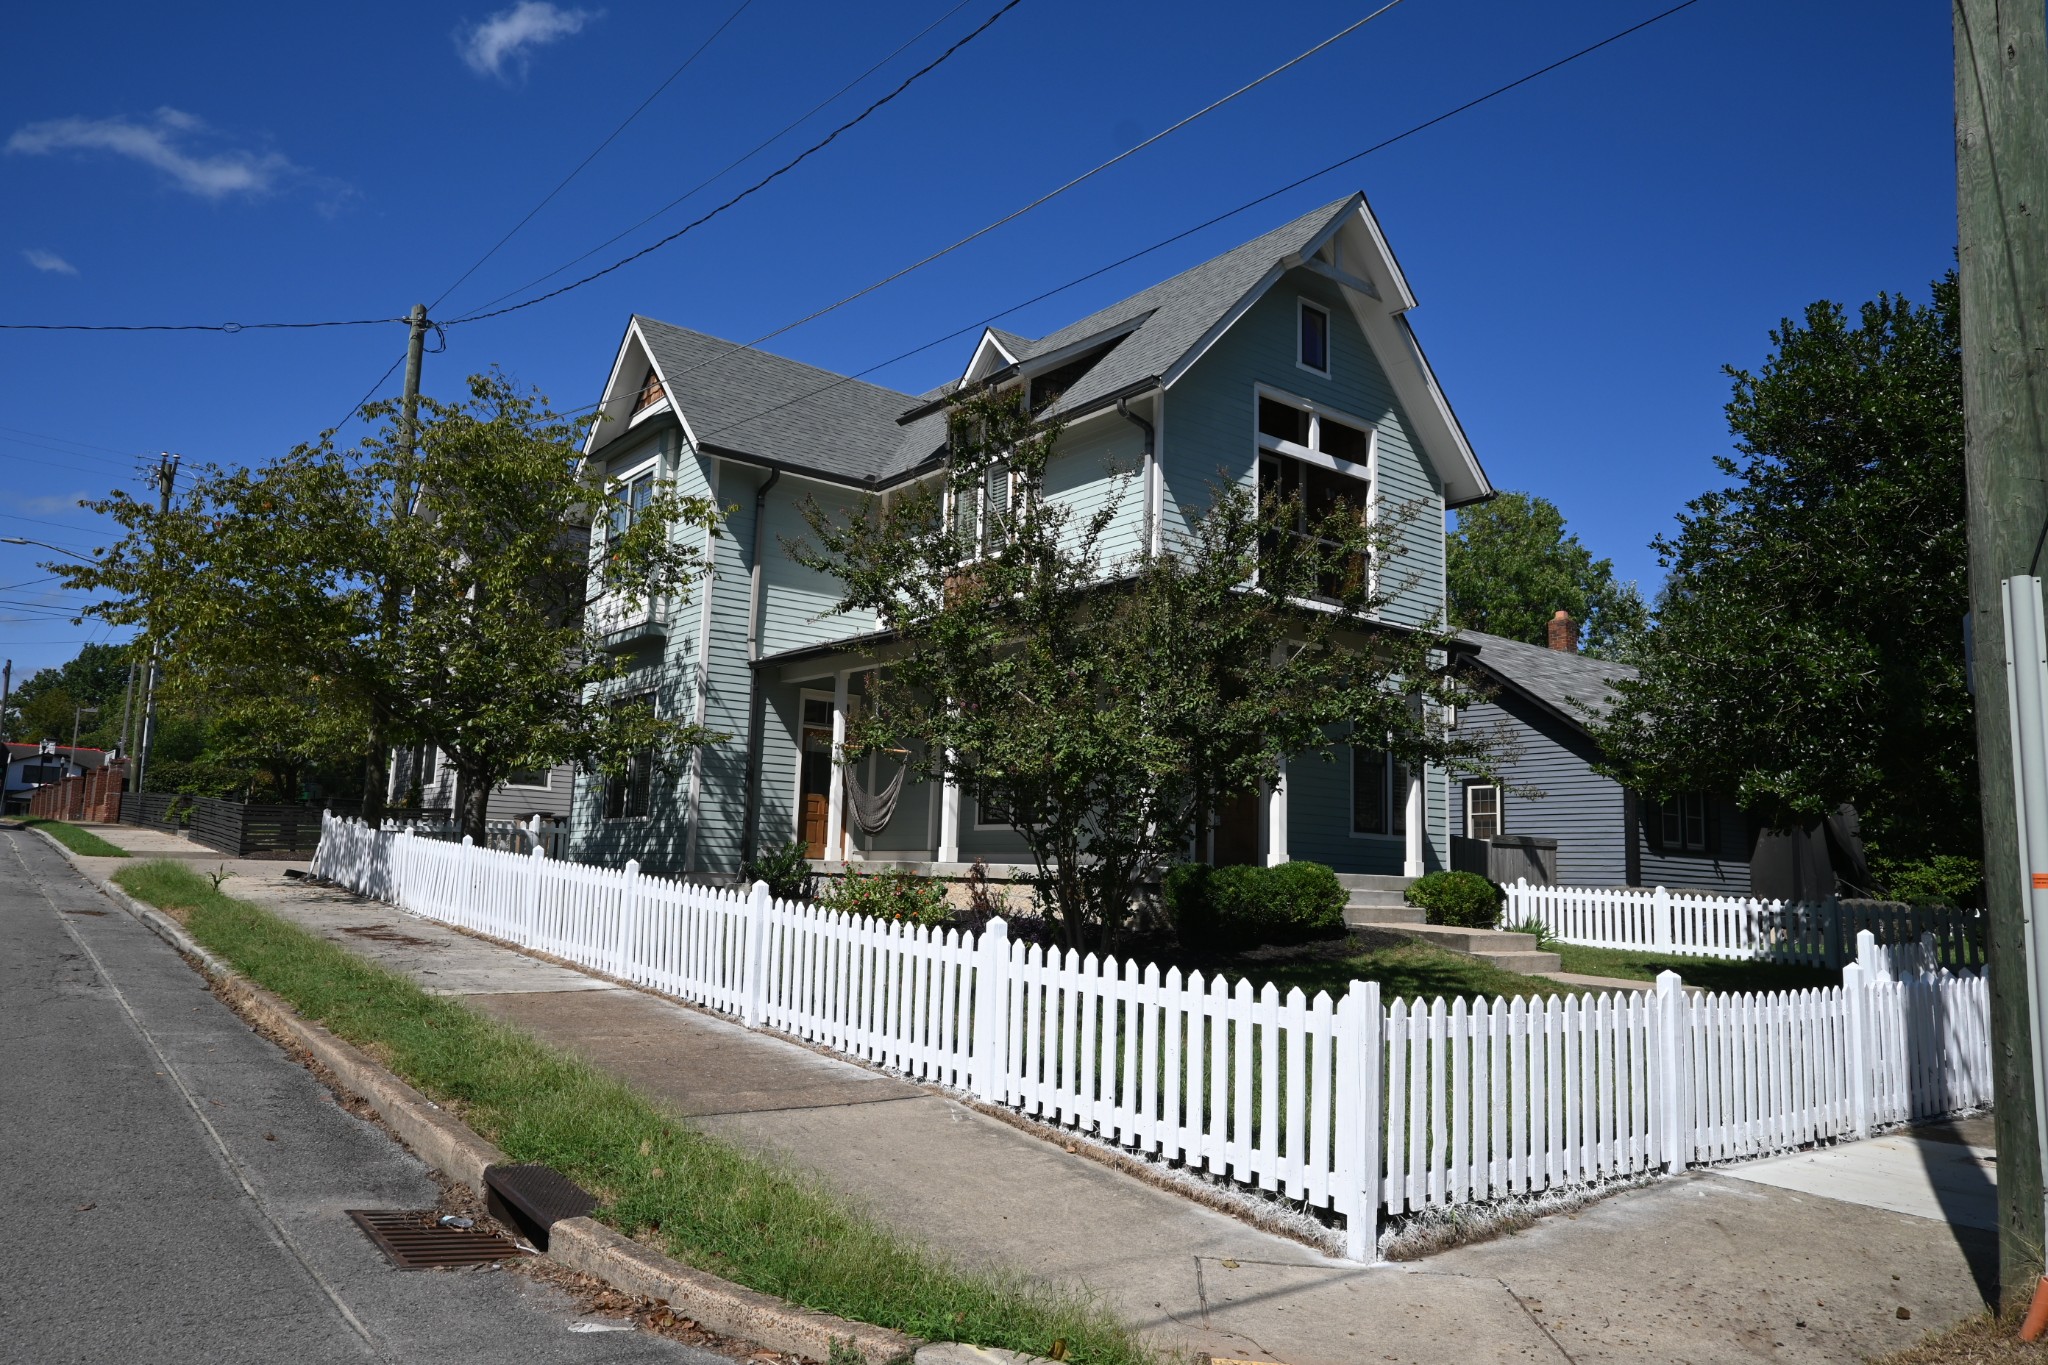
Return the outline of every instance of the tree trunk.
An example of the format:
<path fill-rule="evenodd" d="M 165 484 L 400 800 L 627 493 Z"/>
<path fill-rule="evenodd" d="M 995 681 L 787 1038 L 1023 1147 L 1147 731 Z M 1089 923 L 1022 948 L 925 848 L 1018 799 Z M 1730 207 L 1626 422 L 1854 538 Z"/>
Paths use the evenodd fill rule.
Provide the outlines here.
<path fill-rule="evenodd" d="M 389 781 L 389 748 L 383 743 L 381 729 L 372 738 L 372 742 L 364 761 L 362 805 L 362 821 L 373 828 L 382 822 L 386 807 L 386 792 Z"/>
<path fill-rule="evenodd" d="M 479 848 L 486 843 L 488 802 L 493 786 L 492 775 L 460 764 L 457 769 L 455 817 L 461 834 L 470 837 Z"/>

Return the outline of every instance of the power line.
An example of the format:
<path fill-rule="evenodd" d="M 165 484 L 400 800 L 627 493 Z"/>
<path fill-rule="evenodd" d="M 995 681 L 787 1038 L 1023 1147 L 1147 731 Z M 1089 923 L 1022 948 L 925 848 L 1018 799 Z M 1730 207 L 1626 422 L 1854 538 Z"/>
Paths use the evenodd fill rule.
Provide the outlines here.
<path fill-rule="evenodd" d="M 308 321 L 279 321 L 250 323 L 232 322 L 213 324 L 76 324 L 0 323 L 0 330 L 100 332 L 215 332 L 231 334 L 249 330 L 303 330 L 325 328 L 370 326 L 394 322 L 404 323 L 408 320 L 400 316 L 360 319 Z"/>
<path fill-rule="evenodd" d="M 797 128 L 866 80 L 965 7 L 971 0 L 958 0 L 953 6 L 850 81 L 744 153 L 657 210 L 554 269 L 485 302 L 480 307 L 486 309 L 535 287 L 589 258 L 678 207 Z"/>
<path fill-rule="evenodd" d="M 775 170 L 671 234 L 580 279 L 524 301 L 490 311 L 471 314 L 444 324 L 450 326 L 471 323 L 520 311 L 592 283 L 677 240 L 720 215 L 795 168 L 904 93 L 911 86 L 944 63 L 987 30 L 1024 0 L 1008 0 L 994 13 L 903 82 Z"/>
<path fill-rule="evenodd" d="M 430 311 L 435 308 L 482 266 L 582 172 L 600 154 L 615 140 L 677 79 L 682 75 L 754 1 L 742 0 L 723 22 L 608 135 L 552 189 L 459 277 L 428 305 Z"/>
<path fill-rule="evenodd" d="M 816 389 L 735 420 L 716 430 L 725 432 L 819 395 L 972 332 L 1142 258 L 1322 178 L 1607 47 L 1695 5 L 1700 0 L 1683 0 L 1678 4 L 1367 147 L 1237 205 L 1192 226 L 963 327 Z M 714 365 L 736 351 L 757 345 L 759 341 L 733 344 L 730 349 L 678 373 L 687 374 Z M 843 305 L 843 301 L 764 335 L 761 341 L 777 336 Z M 601 401 L 561 415 L 571 415 L 601 406 Z M 848 301 L 873 291 L 877 285 L 848 297 Z"/>
<path fill-rule="evenodd" d="M 41 441 L 54 442 L 87 450 L 130 458 L 142 458 L 139 454 L 132 452 L 97 445 L 59 436 L 0 425 L 0 431 L 14 436 L 33 438 Z"/>

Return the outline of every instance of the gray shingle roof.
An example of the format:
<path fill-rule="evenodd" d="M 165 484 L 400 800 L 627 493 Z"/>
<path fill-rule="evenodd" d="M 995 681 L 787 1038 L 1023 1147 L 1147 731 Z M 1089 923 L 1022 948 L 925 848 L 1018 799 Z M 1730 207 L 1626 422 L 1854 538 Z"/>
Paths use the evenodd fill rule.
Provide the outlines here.
<path fill-rule="evenodd" d="M 704 444 L 783 463 L 831 478 L 869 484 L 890 482 L 933 459 L 943 445 L 946 425 L 942 411 L 899 425 L 901 414 L 943 397 L 956 386 L 950 384 L 919 398 L 637 315 L 641 331 L 672 391 L 671 398 Z M 1162 376 L 1221 321 L 1282 258 L 1296 253 L 1361 201 L 1356 193 L 1326 205 L 1036 341 L 990 328 L 1020 362 L 1120 329 L 1126 332 L 1099 362 L 1071 386 L 1051 411 L 1053 415 L 1075 412 L 1142 381 Z"/>
<path fill-rule="evenodd" d="M 643 337 L 672 388 L 671 399 L 704 445 L 750 454 L 843 480 L 872 482 L 892 474 L 905 433 L 895 418 L 916 401 L 913 396 L 636 314 Z"/>
<path fill-rule="evenodd" d="M 1467 629 L 1458 633 L 1458 639 L 1476 647 L 1478 665 L 1512 688 L 1533 698 L 1584 730 L 1588 719 L 1581 707 L 1591 708 L 1595 716 L 1604 717 L 1613 705 L 1612 683 L 1637 676 L 1637 670 L 1626 664 L 1551 649 Z"/>

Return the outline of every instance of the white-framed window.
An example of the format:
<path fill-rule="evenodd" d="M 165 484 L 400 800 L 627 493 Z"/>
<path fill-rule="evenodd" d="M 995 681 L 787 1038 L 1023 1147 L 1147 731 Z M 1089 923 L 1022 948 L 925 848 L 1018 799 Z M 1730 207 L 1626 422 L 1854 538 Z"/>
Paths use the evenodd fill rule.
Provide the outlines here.
<path fill-rule="evenodd" d="M 1299 368 L 1327 378 L 1331 371 L 1331 317 L 1328 310 L 1304 298 L 1298 300 L 1298 342 L 1297 363 Z"/>
<path fill-rule="evenodd" d="M 505 786 L 542 790 L 551 789 L 551 770 L 518 770 L 506 775 Z"/>
<path fill-rule="evenodd" d="M 1475 782 L 1464 785 L 1465 817 L 1465 835 L 1477 839 L 1490 839 L 1503 834 L 1503 810 L 1499 785 Z"/>
<path fill-rule="evenodd" d="M 951 532 L 967 548 L 962 562 L 971 561 L 998 548 L 999 520 L 1013 505 L 1015 483 L 1007 466 L 990 466 L 973 486 L 965 488 L 949 485 L 946 491 L 946 514 Z"/>
<path fill-rule="evenodd" d="M 1376 462 L 1376 427 L 1360 418 L 1260 385 L 1255 388 L 1255 421 L 1259 498 L 1293 498 L 1297 501 L 1295 534 L 1302 536 L 1340 507 L 1367 523 L 1373 515 Z M 1358 553 L 1339 572 L 1347 576 L 1368 574 L 1373 570 L 1366 555 Z M 1325 584 L 1325 595 L 1335 597 L 1353 582 Z"/>
<path fill-rule="evenodd" d="M 1408 769 L 1386 751 L 1354 745 L 1350 747 L 1352 774 L 1352 817 L 1351 832 L 1354 837 L 1406 837 Z"/>
<path fill-rule="evenodd" d="M 609 535 L 616 537 L 623 534 L 633 526 L 652 500 L 657 473 L 656 465 L 651 463 L 640 469 L 620 477 L 613 482 L 610 493 Z"/>

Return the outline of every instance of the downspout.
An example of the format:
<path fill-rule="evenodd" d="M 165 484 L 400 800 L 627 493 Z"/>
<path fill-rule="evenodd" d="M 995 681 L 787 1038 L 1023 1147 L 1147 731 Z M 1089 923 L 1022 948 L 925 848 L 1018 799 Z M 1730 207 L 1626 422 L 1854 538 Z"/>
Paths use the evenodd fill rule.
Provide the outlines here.
<path fill-rule="evenodd" d="M 1129 410 L 1129 397 L 1122 397 L 1117 400 L 1116 409 L 1119 414 L 1142 429 L 1146 477 L 1144 490 L 1143 541 L 1148 550 L 1154 545 L 1153 523 L 1154 509 L 1154 485 L 1159 476 L 1156 458 L 1156 430 L 1153 423 Z"/>
<path fill-rule="evenodd" d="M 764 721 L 761 708 L 759 659 L 763 582 L 762 547 L 766 496 L 781 477 L 781 469 L 772 469 L 757 490 L 755 501 L 749 612 L 747 632 L 747 653 L 749 669 L 748 729 L 743 794 L 743 827 L 741 856 L 741 877 L 755 856 L 758 831 L 758 814 L 755 797 L 758 784 Z"/>

